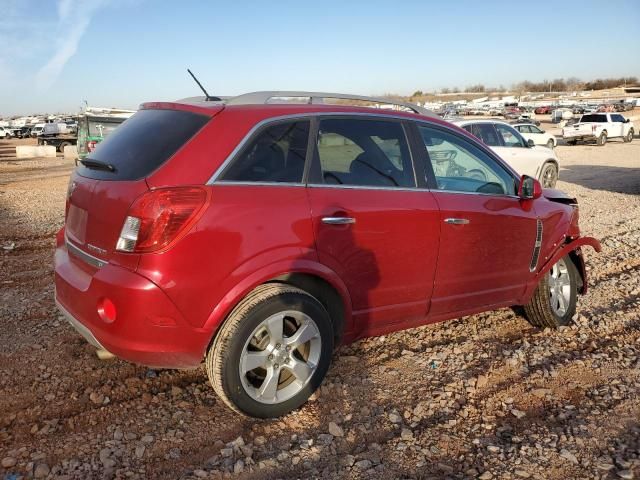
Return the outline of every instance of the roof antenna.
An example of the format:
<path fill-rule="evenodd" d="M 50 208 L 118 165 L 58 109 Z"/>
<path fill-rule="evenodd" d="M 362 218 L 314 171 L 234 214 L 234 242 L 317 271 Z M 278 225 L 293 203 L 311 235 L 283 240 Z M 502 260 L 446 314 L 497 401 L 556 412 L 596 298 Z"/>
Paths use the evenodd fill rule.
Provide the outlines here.
<path fill-rule="evenodd" d="M 210 96 L 208 93 L 196 77 L 191 71 L 190 69 L 187 69 L 188 72 L 199 87 L 204 93 L 205 95 L 205 100 L 208 101 L 221 101 L 221 98 L 217 97 Z"/>

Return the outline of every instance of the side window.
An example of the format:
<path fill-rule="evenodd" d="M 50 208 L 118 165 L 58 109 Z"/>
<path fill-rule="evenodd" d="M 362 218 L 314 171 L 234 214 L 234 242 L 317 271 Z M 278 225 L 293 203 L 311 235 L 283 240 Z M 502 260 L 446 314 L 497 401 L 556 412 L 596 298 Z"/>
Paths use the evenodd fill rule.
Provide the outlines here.
<path fill-rule="evenodd" d="M 454 134 L 433 127 L 417 126 L 425 144 L 429 159 L 435 175 L 438 189 L 459 192 L 469 192 L 500 195 L 516 195 L 516 182 L 512 175 L 497 162 L 483 151 L 472 143 Z"/>
<path fill-rule="evenodd" d="M 496 130 L 501 137 L 505 146 L 508 147 L 517 147 L 524 148 L 526 144 L 523 139 L 516 130 L 509 126 L 501 124 L 495 124 Z"/>
<path fill-rule="evenodd" d="M 532 130 L 530 126 L 528 125 L 520 125 L 514 128 L 521 133 L 532 133 Z M 534 131 L 533 133 L 535 133 Z"/>
<path fill-rule="evenodd" d="M 497 147 L 501 145 L 499 138 L 492 124 L 486 123 L 480 123 L 478 124 L 473 124 L 472 127 L 471 133 L 478 138 L 483 141 L 486 145 L 491 146 Z"/>
<path fill-rule="evenodd" d="M 532 126 L 529 126 L 531 133 L 537 134 L 541 134 L 543 133 L 541 129 L 540 129 L 536 126 L 530 125 Z"/>
<path fill-rule="evenodd" d="M 341 119 L 325 119 L 320 121 L 318 137 L 318 155 L 324 184 L 335 184 L 382 187 L 415 187 L 415 181 L 411 159 L 403 127 L 399 122 L 345 118 Z"/>
<path fill-rule="evenodd" d="M 258 133 L 233 161 L 221 176 L 221 180 L 225 181 L 301 183 L 303 177 L 309 130 L 309 120 L 279 123 L 267 127 Z"/>
<path fill-rule="evenodd" d="M 624 122 L 624 117 L 623 119 L 622 115 L 616 114 L 615 115 L 611 115 L 611 118 L 612 122 L 620 122 L 620 123 Z"/>

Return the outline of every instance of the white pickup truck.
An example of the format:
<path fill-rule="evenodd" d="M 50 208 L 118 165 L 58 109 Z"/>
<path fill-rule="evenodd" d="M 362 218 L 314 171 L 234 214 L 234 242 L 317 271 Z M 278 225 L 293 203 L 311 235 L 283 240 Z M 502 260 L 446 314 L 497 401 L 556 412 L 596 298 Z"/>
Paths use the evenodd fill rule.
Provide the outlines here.
<path fill-rule="evenodd" d="M 597 145 L 603 146 L 609 138 L 622 138 L 624 142 L 631 142 L 635 131 L 633 123 L 629 119 L 625 119 L 621 114 L 615 113 L 589 113 L 582 116 L 579 122 L 562 128 L 562 138 L 570 145 L 574 145 L 579 141 L 595 141 Z"/>

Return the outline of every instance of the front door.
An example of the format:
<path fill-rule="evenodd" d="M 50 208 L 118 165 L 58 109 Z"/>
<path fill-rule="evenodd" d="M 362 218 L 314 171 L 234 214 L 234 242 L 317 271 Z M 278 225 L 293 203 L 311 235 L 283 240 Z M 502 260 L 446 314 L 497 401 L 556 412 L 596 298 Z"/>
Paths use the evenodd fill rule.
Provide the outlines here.
<path fill-rule="evenodd" d="M 419 320 L 425 317 L 432 288 L 438 250 L 440 228 L 437 204 L 429 191 L 418 188 L 403 124 L 399 121 L 376 118 L 333 117 L 319 119 L 317 143 L 308 189 L 319 260 L 339 275 L 344 281 L 350 293 L 354 315 L 353 329 L 359 334 L 373 334 L 385 331 L 389 325 Z"/>
<path fill-rule="evenodd" d="M 419 135 L 425 143 L 428 158 L 427 173 L 431 176 L 434 195 L 440 210 L 441 240 L 431 308 L 431 315 L 470 311 L 482 307 L 514 302 L 520 297 L 531 274 L 529 269 L 536 237 L 536 219 L 530 203 L 523 203 L 516 195 L 517 178 L 496 159 L 461 135 L 451 130 L 428 126 L 418 126 Z"/>

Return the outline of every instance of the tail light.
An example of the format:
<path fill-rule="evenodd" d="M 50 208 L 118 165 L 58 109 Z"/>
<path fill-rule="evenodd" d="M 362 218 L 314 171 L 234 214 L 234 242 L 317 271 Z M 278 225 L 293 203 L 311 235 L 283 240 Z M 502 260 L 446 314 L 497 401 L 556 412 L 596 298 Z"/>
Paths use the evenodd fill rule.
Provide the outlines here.
<path fill-rule="evenodd" d="M 88 141 L 86 144 L 88 153 L 89 152 L 93 152 L 96 148 L 98 143 L 97 141 Z"/>
<path fill-rule="evenodd" d="M 115 249 L 123 252 L 140 253 L 158 252 L 168 248 L 188 232 L 189 228 L 195 223 L 203 212 L 209 201 L 209 191 L 199 187 L 178 187 L 157 189 L 150 191 L 137 198 L 131 206 L 125 220 Z"/>

